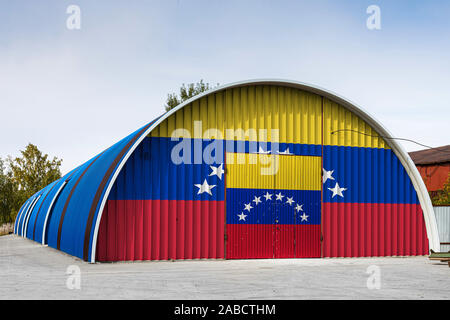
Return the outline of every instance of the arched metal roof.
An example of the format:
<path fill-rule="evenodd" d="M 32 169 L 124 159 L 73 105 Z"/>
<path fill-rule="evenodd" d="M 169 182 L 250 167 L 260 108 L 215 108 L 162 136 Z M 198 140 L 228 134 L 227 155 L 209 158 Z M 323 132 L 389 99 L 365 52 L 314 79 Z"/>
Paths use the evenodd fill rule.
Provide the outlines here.
<path fill-rule="evenodd" d="M 322 96 L 341 105 L 358 116 L 369 124 L 380 136 L 387 137 L 386 142 L 399 159 L 409 176 L 417 193 L 423 211 L 429 242 L 429 247 L 434 250 L 439 250 L 439 240 L 436 222 L 431 201 L 423 181 L 417 169 L 411 159 L 402 146 L 392 139 L 392 135 L 370 114 L 354 103 L 334 93 L 319 87 L 295 81 L 275 79 L 257 79 L 237 82 L 217 87 L 194 97 L 190 99 L 139 129 L 79 167 L 55 183 L 59 187 L 45 188 L 42 192 L 44 197 L 52 191 L 52 196 L 44 199 L 33 200 L 39 196 L 39 192 L 26 202 L 36 202 L 40 200 L 39 211 L 32 213 L 34 218 L 44 216 L 46 221 L 51 210 L 56 215 L 47 227 L 50 231 L 48 241 L 49 245 L 90 262 L 95 263 L 97 238 L 102 214 L 111 189 L 117 177 L 130 156 L 148 134 L 162 122 L 176 112 L 198 99 L 222 90 L 251 85 L 275 85 L 295 88 Z M 16 222 L 17 226 L 22 226 L 24 216 L 30 217 L 30 212 L 23 214 L 32 206 L 28 203 L 23 206 Z M 45 243 L 45 229 L 42 238 L 35 237 L 34 232 L 28 232 L 31 238 Z M 45 223 L 39 221 L 38 226 L 45 228 Z M 38 212 L 43 209 L 45 213 Z M 31 221 L 34 226 L 36 221 Z M 21 228 L 16 228 L 16 232 Z"/>

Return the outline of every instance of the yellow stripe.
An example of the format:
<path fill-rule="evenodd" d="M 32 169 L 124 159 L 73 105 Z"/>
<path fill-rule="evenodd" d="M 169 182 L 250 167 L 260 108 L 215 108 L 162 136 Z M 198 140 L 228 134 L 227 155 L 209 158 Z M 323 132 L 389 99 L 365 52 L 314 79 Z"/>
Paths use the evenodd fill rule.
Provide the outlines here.
<path fill-rule="evenodd" d="M 182 133 L 178 132 L 177 136 L 189 138 L 218 139 L 256 141 L 266 141 L 303 144 L 315 144 L 320 145 L 322 141 L 322 120 L 323 122 L 323 139 L 324 145 L 332 145 L 377 148 L 389 148 L 385 141 L 362 119 L 342 106 L 323 97 L 323 120 L 322 116 L 322 97 L 318 95 L 293 88 L 267 85 L 257 85 L 227 89 L 214 93 L 193 102 L 163 121 L 150 135 L 156 137 L 171 137 L 175 129 L 186 129 Z M 359 131 L 367 135 L 349 131 L 332 132 L 341 129 Z M 267 136 L 261 134 L 260 129 L 267 130 Z M 227 129 L 235 134 L 227 137 Z M 273 134 L 271 130 L 275 130 L 277 134 Z"/>
<path fill-rule="evenodd" d="M 241 153 L 226 153 L 226 188 L 272 189 L 305 190 L 321 190 L 321 157 L 309 156 L 269 155 Z"/>
<path fill-rule="evenodd" d="M 346 146 L 376 148 L 389 148 L 385 141 L 364 121 L 359 117 L 345 108 L 325 98 L 324 99 L 324 112 L 323 117 L 324 129 L 324 145 Z M 343 131 L 332 133 L 337 130 L 347 130 Z M 358 132 L 364 133 L 365 134 L 356 133 Z"/>
<path fill-rule="evenodd" d="M 156 137 L 170 137 L 176 128 L 185 128 L 188 134 L 181 136 L 188 138 L 211 138 L 215 136 L 228 140 L 269 141 L 287 143 L 312 144 L 321 144 L 321 125 L 322 119 L 321 96 L 296 89 L 280 86 L 259 85 L 255 86 L 246 86 L 219 91 L 197 100 L 178 111 L 160 124 L 160 128 L 155 129 L 150 135 Z M 201 128 L 197 122 L 198 131 L 194 130 L 196 121 L 201 121 Z M 235 135 L 227 136 L 227 129 L 231 130 Z M 266 129 L 267 137 L 261 133 L 259 129 Z M 275 130 L 274 134 L 271 130 Z"/>

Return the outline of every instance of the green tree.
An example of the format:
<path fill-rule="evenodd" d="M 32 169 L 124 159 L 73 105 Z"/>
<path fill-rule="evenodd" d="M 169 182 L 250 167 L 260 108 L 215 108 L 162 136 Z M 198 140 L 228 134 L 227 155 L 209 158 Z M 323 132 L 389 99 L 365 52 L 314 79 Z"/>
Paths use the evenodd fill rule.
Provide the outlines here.
<path fill-rule="evenodd" d="M 7 170 L 4 160 L 0 158 L 0 226 L 4 223 L 13 222 L 13 218 L 12 214 L 16 206 L 15 191 L 16 191 L 14 183 L 12 181 L 12 176 L 11 171 Z"/>
<path fill-rule="evenodd" d="M 62 160 L 55 157 L 50 160 L 48 155 L 43 153 L 33 144 L 29 143 L 23 151 L 21 150 L 21 156 L 14 158 L 8 157 L 8 163 L 10 172 L 9 176 L 14 189 L 15 196 L 14 196 L 12 212 L 10 214 L 12 220 L 14 220 L 21 205 L 31 196 L 52 182 L 60 178 L 61 174 L 60 168 Z"/>
<path fill-rule="evenodd" d="M 191 83 L 187 85 L 184 84 L 181 86 L 179 96 L 175 93 L 169 94 L 165 106 L 165 110 L 168 111 L 172 109 L 181 103 L 201 93 L 209 90 L 213 88 L 209 83 L 205 83 L 201 80 L 197 83 Z"/>

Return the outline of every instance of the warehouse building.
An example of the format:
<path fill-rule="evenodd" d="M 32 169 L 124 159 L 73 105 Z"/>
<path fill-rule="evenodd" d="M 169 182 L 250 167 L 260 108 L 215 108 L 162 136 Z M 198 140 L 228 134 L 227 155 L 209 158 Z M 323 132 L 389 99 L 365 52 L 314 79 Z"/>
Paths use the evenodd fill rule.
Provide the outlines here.
<path fill-rule="evenodd" d="M 434 214 L 426 188 L 413 162 L 382 125 L 355 104 L 326 90 L 293 81 L 271 80 L 252 80 L 221 86 L 193 98 L 149 123 L 32 196 L 20 209 L 13 229 L 16 234 L 50 246 L 90 262 L 103 261 L 189 259 L 223 259 L 333 257 L 409 256 L 428 254 L 429 248 L 439 251 L 439 239 Z"/>

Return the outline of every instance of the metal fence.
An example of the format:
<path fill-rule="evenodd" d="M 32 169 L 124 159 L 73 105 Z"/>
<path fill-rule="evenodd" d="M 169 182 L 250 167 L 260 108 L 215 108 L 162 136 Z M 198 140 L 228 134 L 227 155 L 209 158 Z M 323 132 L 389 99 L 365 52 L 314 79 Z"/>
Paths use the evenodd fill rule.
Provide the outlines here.
<path fill-rule="evenodd" d="M 438 228 L 439 236 L 441 244 L 441 251 L 445 252 L 450 251 L 450 206 L 435 206 L 434 209 L 436 219 Z"/>

